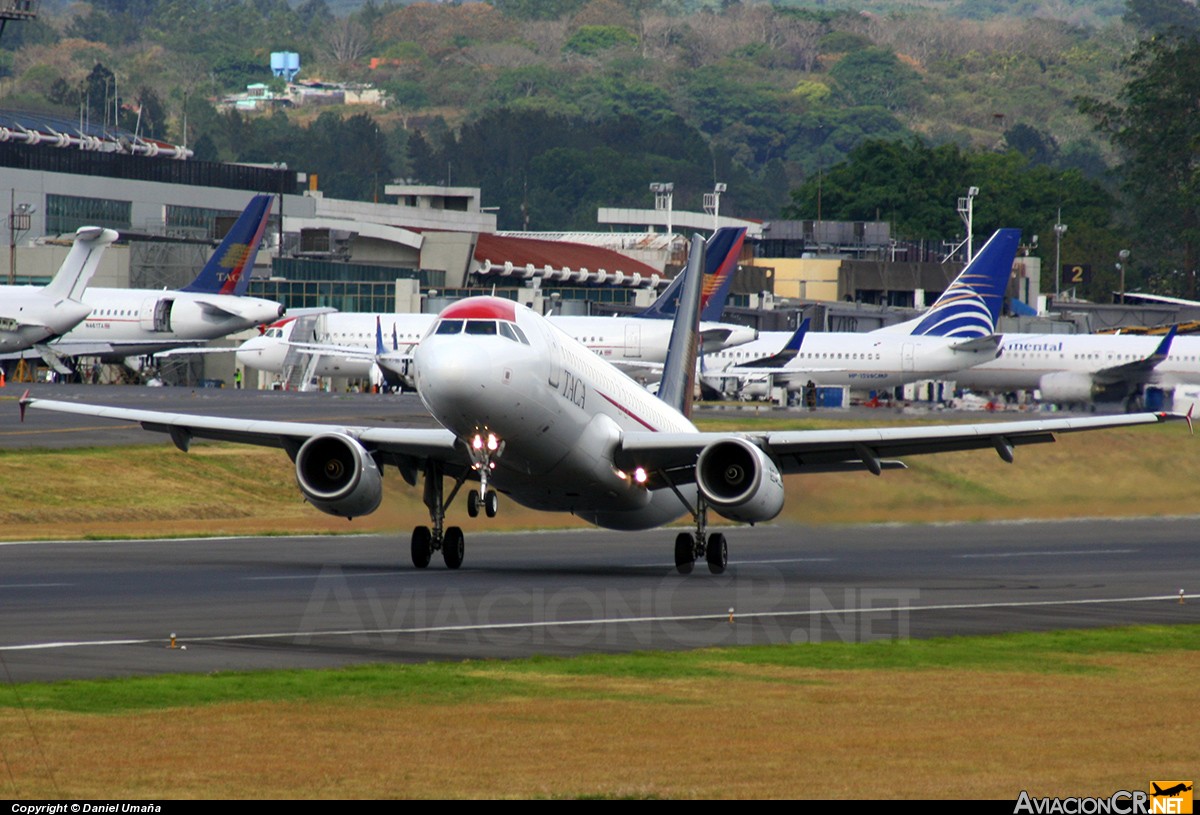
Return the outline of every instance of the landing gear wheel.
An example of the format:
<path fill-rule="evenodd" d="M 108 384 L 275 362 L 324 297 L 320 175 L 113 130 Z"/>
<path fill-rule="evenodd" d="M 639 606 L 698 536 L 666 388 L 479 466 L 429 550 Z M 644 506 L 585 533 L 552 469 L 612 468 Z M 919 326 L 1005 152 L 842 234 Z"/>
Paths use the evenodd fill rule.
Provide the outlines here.
<path fill-rule="evenodd" d="M 473 489 L 468 493 L 467 502 L 467 510 L 469 517 L 475 518 L 479 515 L 480 499 L 479 492 Z"/>
<path fill-rule="evenodd" d="M 722 574 L 727 566 L 727 545 L 725 537 L 722 533 L 712 533 L 708 539 L 706 549 L 706 557 L 710 572 L 714 574 Z"/>
<path fill-rule="evenodd" d="M 413 565 L 420 569 L 427 567 L 430 562 L 432 551 L 432 537 L 431 530 L 426 526 L 416 526 L 413 531 L 411 542 L 411 553 Z"/>
<path fill-rule="evenodd" d="M 483 498 L 483 505 L 485 513 L 488 518 L 494 518 L 498 510 L 498 497 L 496 491 L 490 490 Z"/>
<path fill-rule="evenodd" d="M 690 574 L 693 569 L 695 557 L 693 536 L 689 533 L 679 533 L 676 538 L 675 545 L 675 560 L 677 571 L 681 574 Z"/>
<path fill-rule="evenodd" d="M 445 564 L 449 569 L 458 569 L 463 562 L 465 546 L 465 540 L 461 528 L 453 526 L 446 529 L 442 547 L 442 551 Z"/>

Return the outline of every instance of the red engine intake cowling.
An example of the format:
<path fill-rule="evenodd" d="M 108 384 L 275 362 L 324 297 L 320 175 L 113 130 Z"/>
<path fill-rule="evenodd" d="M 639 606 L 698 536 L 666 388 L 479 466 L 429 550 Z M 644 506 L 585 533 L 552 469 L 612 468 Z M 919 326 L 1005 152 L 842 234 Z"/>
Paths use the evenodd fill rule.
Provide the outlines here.
<path fill-rule="evenodd" d="M 702 451 L 697 461 L 696 481 L 701 494 L 718 513 L 725 517 L 739 522 L 754 523 L 774 519 L 782 509 L 785 497 L 782 478 L 775 464 L 759 447 L 744 439 L 731 439 L 711 444 Z"/>
<path fill-rule="evenodd" d="M 305 497 L 314 507 L 328 514 L 349 518 L 370 514 L 380 505 L 382 497 L 382 483 L 381 474 L 373 458 L 359 442 L 350 436 L 335 433 L 312 437 L 300 448 L 295 461 L 298 485 Z"/>

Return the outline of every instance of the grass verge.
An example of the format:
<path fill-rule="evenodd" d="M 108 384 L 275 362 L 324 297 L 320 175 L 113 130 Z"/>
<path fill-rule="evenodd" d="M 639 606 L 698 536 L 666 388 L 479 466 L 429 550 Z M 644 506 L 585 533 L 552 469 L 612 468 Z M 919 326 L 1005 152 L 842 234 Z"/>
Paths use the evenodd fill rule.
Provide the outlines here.
<path fill-rule="evenodd" d="M 338 670 L 216 674 L 11 686 L 0 690 L 0 741 L 9 770 L 0 788 L 14 797 L 839 797 L 1015 798 L 1022 788 L 1034 795 L 1108 795 L 1118 789 L 1145 789 L 1150 778 L 1191 778 L 1200 750 L 1189 732 L 1200 625 L 844 645 L 839 643 L 449 664 L 363 666 Z"/>

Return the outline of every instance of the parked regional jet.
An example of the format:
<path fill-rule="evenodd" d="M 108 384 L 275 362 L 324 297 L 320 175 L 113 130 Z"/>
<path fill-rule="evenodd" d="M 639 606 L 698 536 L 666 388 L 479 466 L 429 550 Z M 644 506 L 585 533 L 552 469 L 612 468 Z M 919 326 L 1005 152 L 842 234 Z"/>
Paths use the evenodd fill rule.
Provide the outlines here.
<path fill-rule="evenodd" d="M 445 308 L 414 354 L 419 395 L 441 429 L 342 426 L 165 413 L 22 397 L 21 407 L 137 422 L 147 429 L 168 433 L 177 447 L 186 451 L 194 437 L 281 447 L 293 458 L 300 492 L 317 508 L 332 515 L 354 517 L 375 511 L 382 499 L 381 469 L 393 464 L 410 485 L 421 479 L 432 524 L 415 526 L 410 542 L 413 565 L 423 569 L 437 550 L 451 570 L 462 565 L 465 545 L 461 527 L 445 525 L 447 511 L 467 481 L 480 483 L 468 496 L 467 510 L 495 516 L 498 492 L 534 509 L 569 512 L 605 528 L 643 531 L 691 514 L 695 528 L 675 536 L 675 563 L 686 574 L 702 556 L 715 574 L 727 567 L 727 545 L 724 533 L 706 531 L 709 509 L 737 522 L 771 521 L 785 502 L 782 473 L 864 470 L 874 473 L 905 466 L 892 456 L 990 448 L 1011 463 L 1016 445 L 1054 441 L 1054 433 L 1158 422 L 1180 417 L 1163 413 L 960 425 L 773 432 L 700 432 L 689 419 L 696 355 L 702 238 L 695 236 L 659 394 L 654 396 L 543 317 L 511 301 L 492 297 L 469 297 Z M 444 478 L 453 479 L 448 495 Z"/>
<path fill-rule="evenodd" d="M 913 320 L 871 332 L 805 332 L 805 325 L 793 335 L 782 332 L 764 333 L 753 343 L 704 355 L 703 382 L 720 391 L 764 396 L 773 385 L 798 393 L 810 379 L 817 385 L 847 386 L 859 389 L 884 389 L 923 379 L 940 378 L 996 358 L 1001 338 L 994 333 L 1020 239 L 1018 229 L 998 230 L 926 313 Z"/>
<path fill-rule="evenodd" d="M 248 287 L 251 270 L 270 214 L 272 195 L 259 195 L 254 197 L 194 281 L 180 290 L 89 288 L 83 293 L 83 301 L 91 307 L 91 314 L 80 325 L 50 345 L 57 355 L 66 357 L 97 356 L 113 361 L 195 344 L 276 320 L 283 314 L 283 307 L 277 302 L 243 296 Z"/>
<path fill-rule="evenodd" d="M 289 318 L 273 324 L 260 336 L 249 339 L 238 349 L 237 360 L 241 365 L 284 375 L 289 349 L 297 349 L 308 359 L 306 381 L 316 377 L 340 376 L 355 378 L 374 377 L 377 366 L 411 387 L 411 354 L 437 317 L 431 314 L 383 314 L 339 312 L 304 321 Z M 634 316 L 549 316 L 552 323 L 610 362 L 625 364 L 661 364 L 664 360 L 683 275 L 678 275 L 649 308 Z M 719 322 L 745 236 L 745 228 L 723 228 L 716 231 L 708 243 L 702 302 L 701 336 L 705 353 L 753 341 L 758 332 L 749 327 Z M 323 321 L 323 329 L 314 337 L 297 336 L 297 330 L 306 333 Z"/>
<path fill-rule="evenodd" d="M 81 295 L 95 273 L 104 250 L 119 236 L 115 231 L 96 227 L 83 227 L 78 230 L 72 247 L 53 279 L 45 286 L 0 286 L 0 351 L 20 351 L 33 348 L 40 353 L 45 350 L 42 342 L 66 333 L 81 322 L 90 312 L 90 307 L 81 301 Z"/>

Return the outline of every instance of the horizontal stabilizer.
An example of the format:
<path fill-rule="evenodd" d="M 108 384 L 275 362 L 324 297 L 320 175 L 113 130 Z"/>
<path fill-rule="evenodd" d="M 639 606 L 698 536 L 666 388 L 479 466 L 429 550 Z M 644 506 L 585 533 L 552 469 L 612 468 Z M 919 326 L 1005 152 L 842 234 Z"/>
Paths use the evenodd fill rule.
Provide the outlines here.
<path fill-rule="evenodd" d="M 986 336 L 962 341 L 949 346 L 950 350 L 961 353 L 990 353 L 995 355 L 1002 339 L 1002 335 L 991 334 Z"/>

